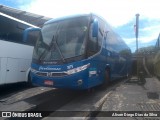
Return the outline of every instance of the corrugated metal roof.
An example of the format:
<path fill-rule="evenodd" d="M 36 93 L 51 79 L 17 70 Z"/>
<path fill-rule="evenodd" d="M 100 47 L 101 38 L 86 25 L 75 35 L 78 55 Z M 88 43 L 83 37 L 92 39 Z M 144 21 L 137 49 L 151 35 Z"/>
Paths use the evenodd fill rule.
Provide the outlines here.
<path fill-rule="evenodd" d="M 51 19 L 51 18 L 36 14 L 28 12 L 21 10 L 20 10 L 6 6 L 2 5 L 0 5 L 0 12 L 4 13 L 5 14 L 9 15 L 16 18 L 27 22 L 34 25 L 41 27 L 44 23 L 45 22 Z"/>

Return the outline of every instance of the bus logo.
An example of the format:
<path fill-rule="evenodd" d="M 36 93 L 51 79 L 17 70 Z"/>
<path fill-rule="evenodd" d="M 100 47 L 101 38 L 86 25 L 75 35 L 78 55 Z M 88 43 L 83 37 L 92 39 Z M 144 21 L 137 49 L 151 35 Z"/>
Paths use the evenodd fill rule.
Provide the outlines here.
<path fill-rule="evenodd" d="M 40 70 L 52 70 L 50 71 L 54 70 L 58 70 L 57 71 L 62 69 L 60 68 L 56 68 L 44 67 L 40 66 L 39 69 Z"/>
<path fill-rule="evenodd" d="M 48 77 L 52 77 L 52 73 L 50 72 L 48 72 Z"/>

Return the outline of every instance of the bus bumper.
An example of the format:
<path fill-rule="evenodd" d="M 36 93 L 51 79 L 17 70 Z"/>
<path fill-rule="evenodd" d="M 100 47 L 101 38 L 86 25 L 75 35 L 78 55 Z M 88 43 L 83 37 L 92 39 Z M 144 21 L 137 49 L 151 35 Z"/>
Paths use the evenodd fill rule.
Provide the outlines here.
<path fill-rule="evenodd" d="M 73 74 L 74 75 L 70 75 L 63 77 L 46 77 L 38 76 L 33 73 L 31 73 L 32 84 L 36 86 L 43 86 L 48 87 L 59 88 L 80 89 L 87 89 L 91 86 L 88 85 L 88 72 L 87 70 L 82 72 L 81 72 Z"/>

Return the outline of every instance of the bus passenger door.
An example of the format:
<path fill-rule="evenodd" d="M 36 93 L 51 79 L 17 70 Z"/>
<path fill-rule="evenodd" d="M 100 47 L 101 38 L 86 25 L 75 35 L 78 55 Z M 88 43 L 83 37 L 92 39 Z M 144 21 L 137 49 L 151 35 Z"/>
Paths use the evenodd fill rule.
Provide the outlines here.
<path fill-rule="evenodd" d="M 14 83 L 18 82 L 18 76 L 17 78 L 18 74 L 18 60 L 13 58 L 8 58 L 7 60 L 6 73 L 6 77 L 5 82 L 6 84 L 10 83 Z"/>

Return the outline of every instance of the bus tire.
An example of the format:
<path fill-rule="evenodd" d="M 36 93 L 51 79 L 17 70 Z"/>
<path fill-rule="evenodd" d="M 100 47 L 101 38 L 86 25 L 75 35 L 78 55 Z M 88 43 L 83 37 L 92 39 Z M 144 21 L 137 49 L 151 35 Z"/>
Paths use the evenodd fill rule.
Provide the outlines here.
<path fill-rule="evenodd" d="M 101 86 L 102 88 L 103 89 L 107 87 L 109 85 L 110 81 L 110 69 L 108 67 L 105 71 L 104 76 L 104 80 Z"/>
<path fill-rule="evenodd" d="M 29 71 L 28 78 L 27 85 L 30 87 L 32 87 L 32 84 L 30 72 Z"/>

